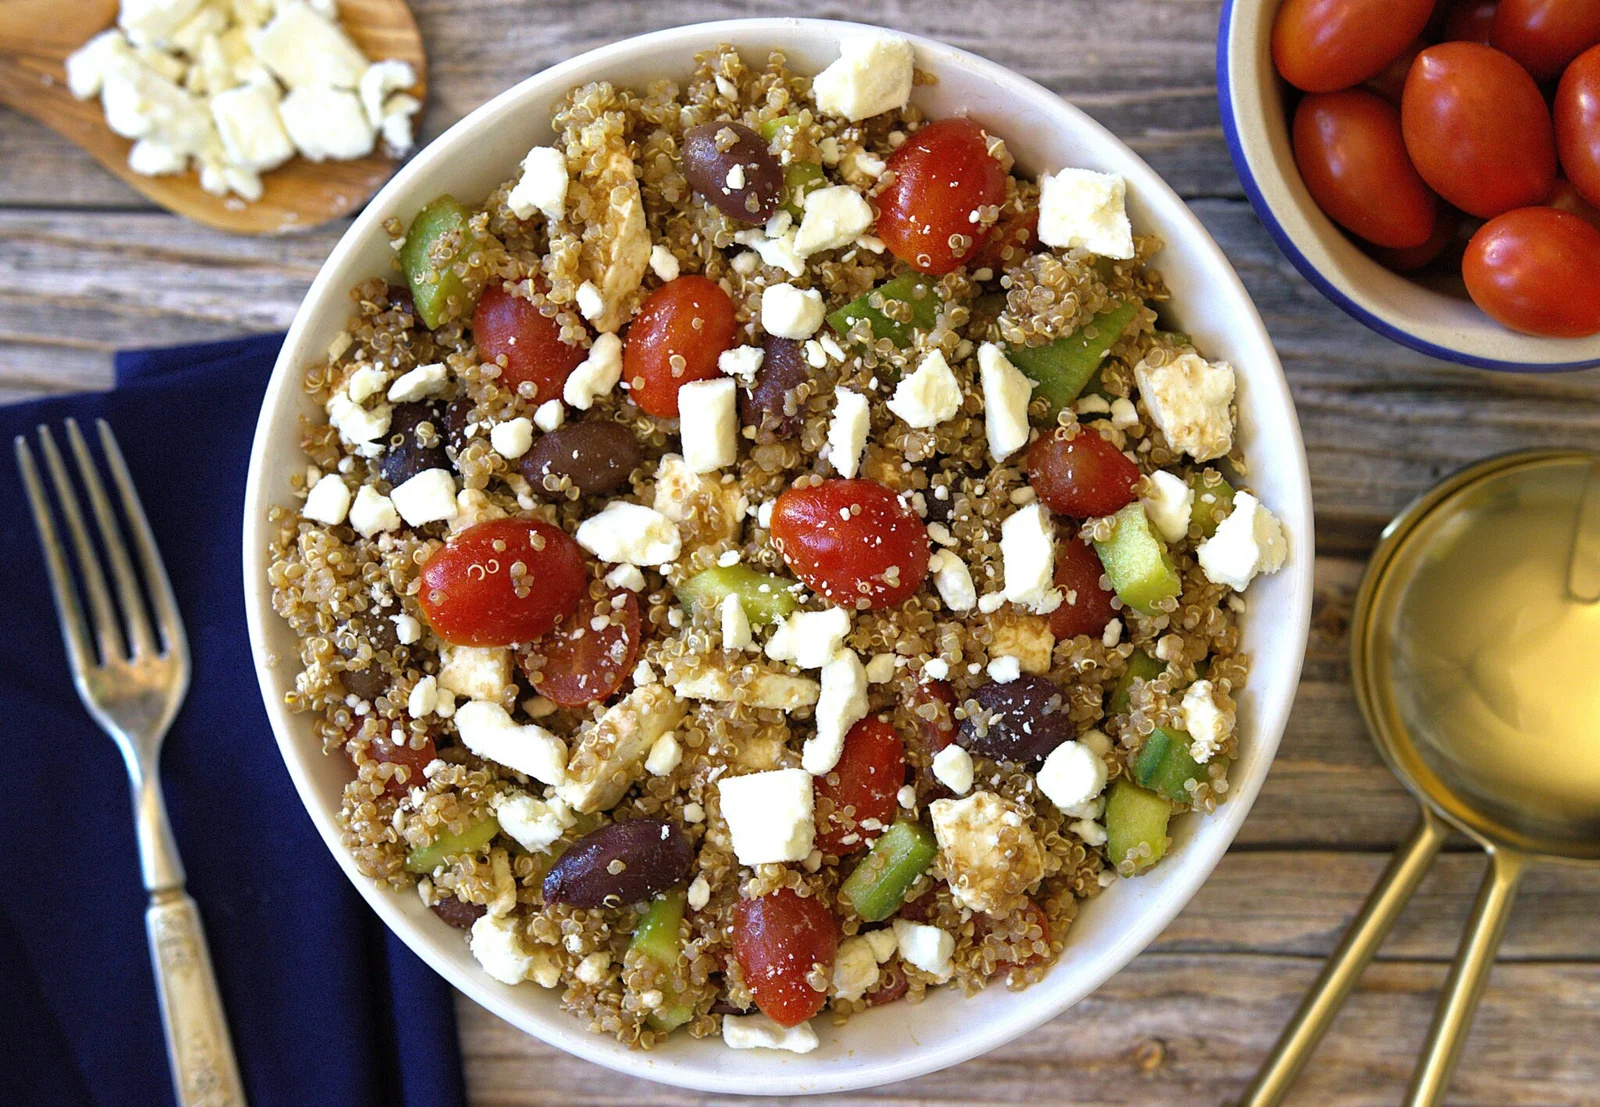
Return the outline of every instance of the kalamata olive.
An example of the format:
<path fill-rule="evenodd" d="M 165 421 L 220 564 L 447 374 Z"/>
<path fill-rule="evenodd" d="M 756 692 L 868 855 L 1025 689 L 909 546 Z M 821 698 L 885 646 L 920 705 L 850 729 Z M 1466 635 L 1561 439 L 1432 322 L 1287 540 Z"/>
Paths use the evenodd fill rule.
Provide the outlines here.
<path fill-rule="evenodd" d="M 408 285 L 399 285 L 391 283 L 387 287 L 387 296 L 389 311 L 397 313 L 402 313 L 410 317 L 412 326 L 418 328 L 424 327 L 417 312 L 412 293 Z"/>
<path fill-rule="evenodd" d="M 683 172 L 692 188 L 730 219 L 747 224 L 763 223 L 772 216 L 781 201 L 784 175 L 781 167 L 758 134 L 741 123 L 711 122 L 691 128 L 684 136 L 682 152 Z"/>
<path fill-rule="evenodd" d="M 341 682 L 347 693 L 352 694 L 363 700 L 374 703 L 379 696 L 386 694 L 390 690 L 391 678 L 376 659 L 370 659 L 363 669 L 349 669 L 340 673 Z"/>
<path fill-rule="evenodd" d="M 644 900 L 685 880 L 694 862 L 694 850 L 678 825 L 654 817 L 610 824 L 581 837 L 549 870 L 542 885 L 546 903 L 562 903 L 581 908 L 615 907 Z"/>
<path fill-rule="evenodd" d="M 962 745 L 969 750 L 1000 761 L 1027 763 L 1042 759 L 1060 744 L 1075 737 L 1075 729 L 1067 714 L 1066 699 L 1060 688 L 1042 676 L 1023 675 L 1006 683 L 991 681 L 979 687 L 972 696 L 981 710 L 975 713 L 969 708 L 969 717 L 962 722 Z"/>
<path fill-rule="evenodd" d="M 475 403 L 470 397 L 462 396 L 451 402 L 446 408 L 444 414 L 444 431 L 446 442 L 457 458 L 471 441 L 466 429 L 474 422 Z"/>
<path fill-rule="evenodd" d="M 398 486 L 419 473 L 432 468 L 450 469 L 450 463 L 444 448 L 445 423 L 439 410 L 425 402 L 411 402 L 394 405 L 387 440 L 389 446 L 380 463 L 381 476 L 392 486 Z M 425 422 L 431 427 L 425 446 L 418 428 Z"/>
<path fill-rule="evenodd" d="M 741 425 L 769 429 L 780 438 L 789 439 L 798 435 L 802 419 L 792 392 L 813 374 L 803 355 L 802 345 L 798 340 L 769 336 L 763 342 L 764 356 L 752 387 L 741 391 L 739 397 Z"/>
<path fill-rule="evenodd" d="M 629 428 L 609 420 L 590 420 L 565 426 L 541 436 L 519 462 L 520 470 L 537 495 L 548 493 L 543 479 L 548 475 L 569 478 L 573 486 L 584 494 L 609 493 L 625 485 L 642 458 L 639 448 Z"/>
<path fill-rule="evenodd" d="M 468 903 L 450 894 L 431 906 L 431 910 L 450 926 L 460 929 L 470 929 L 476 921 L 486 913 L 486 908 L 482 905 Z"/>
<path fill-rule="evenodd" d="M 353 616 L 336 631 L 334 640 L 343 657 L 354 658 L 358 651 L 351 638 L 368 642 L 374 653 L 391 653 L 399 644 L 394 623 L 380 611 L 369 611 Z M 370 702 L 389 691 L 391 678 L 376 658 L 371 658 L 363 669 L 349 669 L 341 672 L 341 679 L 346 691 Z"/>

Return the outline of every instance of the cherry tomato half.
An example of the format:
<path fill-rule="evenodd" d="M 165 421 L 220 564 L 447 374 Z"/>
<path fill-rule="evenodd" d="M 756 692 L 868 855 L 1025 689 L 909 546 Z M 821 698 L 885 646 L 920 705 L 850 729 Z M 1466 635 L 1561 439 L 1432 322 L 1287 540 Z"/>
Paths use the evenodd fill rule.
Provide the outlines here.
<path fill-rule="evenodd" d="M 732 936 L 735 957 L 758 1008 L 781 1026 L 792 1027 L 818 1014 L 826 1000 L 826 992 L 814 989 L 806 978 L 818 967 L 829 976 L 837 950 L 838 924 L 828 907 L 815 896 L 801 897 L 793 888 L 784 887 L 771 894 L 735 904 Z"/>
<path fill-rule="evenodd" d="M 1081 635 L 1100 636 L 1116 613 L 1112 605 L 1113 593 L 1102 587 L 1100 581 L 1104 571 L 1101 560 L 1092 547 L 1074 535 L 1070 535 L 1057 544 L 1054 568 L 1054 583 L 1063 595 L 1063 602 L 1050 616 L 1050 630 L 1057 639 L 1069 639 Z"/>
<path fill-rule="evenodd" d="M 1313 200 L 1331 219 L 1359 237 L 1382 247 L 1415 247 L 1426 241 L 1436 225 L 1437 199 L 1410 162 L 1401 130 L 1400 113 L 1374 93 L 1354 89 L 1306 96 L 1297 109 L 1293 125 L 1293 141 L 1297 164 Z"/>
<path fill-rule="evenodd" d="M 736 344 L 736 309 L 726 292 L 715 282 L 698 275 L 683 275 L 661 286 L 646 298 L 628 331 L 623 350 L 623 380 L 629 384 L 633 400 L 643 411 L 660 418 L 675 418 L 679 415 L 678 394 L 682 385 L 719 376 L 718 357 Z"/>
<path fill-rule="evenodd" d="M 857 722 L 847 734 L 839 761 L 828 774 L 813 779 L 816 794 L 832 801 L 833 809 L 823 826 L 819 827 L 814 844 L 823 851 L 840 857 L 866 849 L 893 821 L 898 808 L 898 792 L 905 780 L 905 762 L 903 744 L 892 723 L 871 715 Z M 862 826 L 870 819 L 880 824 L 875 829 Z"/>
<path fill-rule="evenodd" d="M 432 629 L 445 640 L 463 646 L 502 646 L 532 641 L 549 631 L 560 618 L 575 611 L 587 579 L 582 551 L 575 541 L 558 527 L 536 520 L 499 519 L 479 523 L 460 532 L 432 554 L 421 568 L 421 588 L 417 596 Z"/>
<path fill-rule="evenodd" d="M 534 404 L 561 397 L 566 378 L 586 358 L 585 350 L 562 341 L 559 323 L 545 315 L 529 300 L 505 291 L 501 284 L 493 284 L 484 291 L 475 308 L 472 321 L 473 337 L 482 360 L 501 364 L 500 383 L 520 393 L 522 384 L 531 385 L 533 392 L 524 397 Z"/>
<path fill-rule="evenodd" d="M 1474 302 L 1494 319 L 1513 329 L 1536 335 L 1571 338 L 1600 333 L 1600 231 L 1575 215 L 1545 207 L 1531 207 L 1508 212 L 1487 223 L 1469 242 L 1463 265 L 1463 277 Z"/>
<path fill-rule="evenodd" d="M 1133 501 L 1140 474 L 1137 465 L 1094 429 L 1081 427 L 1070 438 L 1066 430 L 1058 428 L 1036 440 L 1025 455 L 1025 467 L 1030 484 L 1041 501 L 1053 511 L 1077 519 L 1083 519 L 1112 514 Z"/>
<path fill-rule="evenodd" d="M 866 479 L 832 479 L 808 487 L 786 489 L 775 502 L 769 531 L 786 563 L 808 586 L 835 604 L 849 608 L 878 609 L 902 602 L 916 592 L 928 574 L 930 549 L 925 526 L 912 509 L 886 486 Z"/>
<path fill-rule="evenodd" d="M 1446 16 L 1441 29 L 1440 41 L 1465 41 L 1490 44 L 1495 13 L 1500 0 L 1459 0 Z"/>
<path fill-rule="evenodd" d="M 997 274 L 1009 265 L 1019 263 L 1034 250 L 1040 213 L 1036 205 L 1031 205 L 1019 211 L 1003 214 L 983 246 L 971 259 L 971 269 L 989 268 Z"/>
<path fill-rule="evenodd" d="M 894 255 L 921 272 L 937 275 L 951 272 L 982 248 L 990 231 L 979 231 L 976 217 L 979 209 L 999 205 L 1004 201 L 1006 173 L 990 150 L 988 136 L 976 122 L 961 116 L 934 121 L 913 134 L 886 162 L 895 179 L 876 197 L 878 216 L 874 232 Z"/>
<path fill-rule="evenodd" d="M 1600 206 L 1600 45 L 1586 51 L 1569 66 L 1558 87 L 1554 107 L 1556 141 L 1562 166 L 1573 187 L 1592 205 Z"/>
<path fill-rule="evenodd" d="M 1422 179 L 1449 203 L 1479 218 L 1490 218 L 1510 209 L 1537 203 L 1549 192 L 1556 170 L 1554 133 L 1548 108 L 1532 77 L 1504 53 L 1476 43 L 1452 42 L 1431 47 L 1419 55 L 1405 86 L 1401 114 L 1405 147 Z"/>
<path fill-rule="evenodd" d="M 397 772 L 389 777 L 384 786 L 385 793 L 392 796 L 403 796 L 408 790 L 422 782 L 422 771 L 425 766 L 437 758 L 436 746 L 432 738 L 426 738 L 421 749 L 413 749 L 408 742 L 397 746 L 387 737 L 378 737 L 367 744 L 366 753 L 369 759 L 381 763 L 388 763 L 406 768 L 404 774 Z"/>
<path fill-rule="evenodd" d="M 1491 44 L 1517 61 L 1537 80 L 1546 80 L 1558 76 L 1572 60 L 1587 49 L 1600 43 L 1600 4 L 1592 0 L 1501 0 L 1494 16 Z"/>
<path fill-rule="evenodd" d="M 620 688 L 634 668 L 641 642 L 641 616 L 636 594 L 620 588 L 596 605 L 581 601 L 576 612 L 561 619 L 554 628 L 520 654 L 519 663 L 539 694 L 564 707 L 580 707 L 607 700 Z"/>
<path fill-rule="evenodd" d="M 1275 18 L 1272 34 L 1272 54 L 1279 73 L 1291 84 L 1308 92 L 1328 92 L 1348 88 L 1375 76 L 1421 34 L 1432 12 L 1435 0 L 1285 0 Z"/>

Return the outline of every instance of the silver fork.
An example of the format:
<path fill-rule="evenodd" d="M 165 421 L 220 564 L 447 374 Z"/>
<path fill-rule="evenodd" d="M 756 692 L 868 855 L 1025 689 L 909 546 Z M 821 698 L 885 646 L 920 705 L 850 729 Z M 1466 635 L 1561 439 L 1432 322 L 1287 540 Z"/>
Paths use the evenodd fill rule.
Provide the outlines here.
<path fill-rule="evenodd" d="M 189 687 L 190 659 L 186 637 L 167 574 L 118 444 L 105 420 L 97 420 L 100 441 L 137 558 L 137 571 L 121 535 L 111 502 L 78 424 L 69 418 L 64 426 L 116 585 L 122 617 L 120 622 L 76 493 L 49 428 L 39 426 L 39 443 L 74 550 L 91 618 L 86 620 L 33 453 L 24 435 L 15 438 L 15 451 L 41 541 L 75 687 L 90 716 L 112 737 L 123 757 L 131 783 L 142 878 L 149 895 L 147 933 L 177 1100 L 182 1107 L 243 1107 L 245 1100 L 197 905 L 185 890 L 185 874 L 169 825 L 159 778 L 160 747 Z"/>

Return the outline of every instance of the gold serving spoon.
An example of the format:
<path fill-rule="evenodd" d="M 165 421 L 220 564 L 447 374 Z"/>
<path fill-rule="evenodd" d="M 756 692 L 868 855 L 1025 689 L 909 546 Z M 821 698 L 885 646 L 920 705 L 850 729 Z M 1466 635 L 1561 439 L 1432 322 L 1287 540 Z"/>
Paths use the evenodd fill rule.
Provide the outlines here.
<path fill-rule="evenodd" d="M 1358 591 L 1353 620 L 1352 677 L 1362 712 L 1381 755 L 1422 806 L 1422 815 L 1240 1103 L 1252 1107 L 1279 1104 L 1422 877 L 1452 827 L 1475 839 L 1489 853 L 1489 866 L 1405 1100 L 1416 1107 L 1441 1103 L 1499 946 L 1520 879 L 1531 860 L 1592 865 L 1600 861 L 1600 486 L 1600 455 L 1581 451 L 1530 451 L 1481 461 L 1445 481 L 1405 510 L 1386 528 Z"/>
<path fill-rule="evenodd" d="M 298 157 L 263 177 L 265 192 L 259 201 L 248 203 L 203 192 L 193 171 L 180 175 L 146 176 L 135 173 L 126 164 L 131 142 L 113 132 L 106 123 L 98 98 L 78 102 L 67 90 L 64 59 L 116 20 L 118 0 L 0 0 L 0 103 L 39 121 L 83 148 L 112 173 L 140 193 L 169 210 L 220 230 L 243 234 L 278 234 L 312 227 L 358 209 L 391 176 L 397 162 L 379 153 L 357 160 L 314 162 Z M 411 63 L 419 77 L 419 98 L 426 98 L 426 63 L 420 33 L 405 0 L 339 0 L 340 22 L 353 41 L 371 60 L 396 59 Z"/>

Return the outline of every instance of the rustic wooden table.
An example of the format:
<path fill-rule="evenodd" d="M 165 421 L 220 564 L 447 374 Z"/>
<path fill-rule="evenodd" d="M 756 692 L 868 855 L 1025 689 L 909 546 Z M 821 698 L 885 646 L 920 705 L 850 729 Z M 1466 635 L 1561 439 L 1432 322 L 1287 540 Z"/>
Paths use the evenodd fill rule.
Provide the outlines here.
<path fill-rule="evenodd" d="M 1386 519 L 1440 476 L 1480 456 L 1535 444 L 1594 443 L 1600 430 L 1600 372 L 1526 378 L 1453 368 L 1398 348 L 1342 315 L 1304 282 L 1273 246 L 1244 199 L 1220 135 L 1212 74 L 1218 0 L 988 0 L 982 7 L 890 0 L 869 13 L 877 20 L 969 48 L 1038 80 L 1093 114 L 1147 159 L 1188 201 L 1234 262 L 1273 333 L 1300 409 L 1318 509 L 1317 609 L 1299 699 L 1272 774 L 1236 845 L 1189 908 L 1152 947 L 1093 996 L 1053 1022 L 988 1056 L 922 1079 L 849 1097 L 853 1103 L 1221 1104 L 1241 1089 L 1415 816 L 1414 807 L 1369 746 L 1348 687 L 1345 626 L 1363 561 Z M 120 347 L 205 340 L 283 328 L 343 226 L 289 239 L 229 239 L 152 210 L 72 147 L 28 121 L 0 113 L 0 399 L 107 386 L 111 352 Z M 1545 869 L 1529 877 L 1462 1064 L 1452 1102 L 1487 1105 L 1600 1104 L 1600 888 L 1594 873 Z M 1484 864 L 1464 842 L 1442 856 L 1300 1084 L 1296 1103 L 1330 1105 L 1391 1104 L 1399 1099 Z M 413 0 L 431 56 L 433 85 L 425 138 L 530 72 L 630 33 L 703 19 L 799 11 L 775 0 L 588 3 L 572 0 Z M 705 1104 L 729 1101 L 623 1079 L 557 1053 L 462 1000 L 458 1013 L 472 1101 L 477 1105 Z M 857 5 L 824 3 L 806 13 L 846 18 L 863 14 Z"/>

